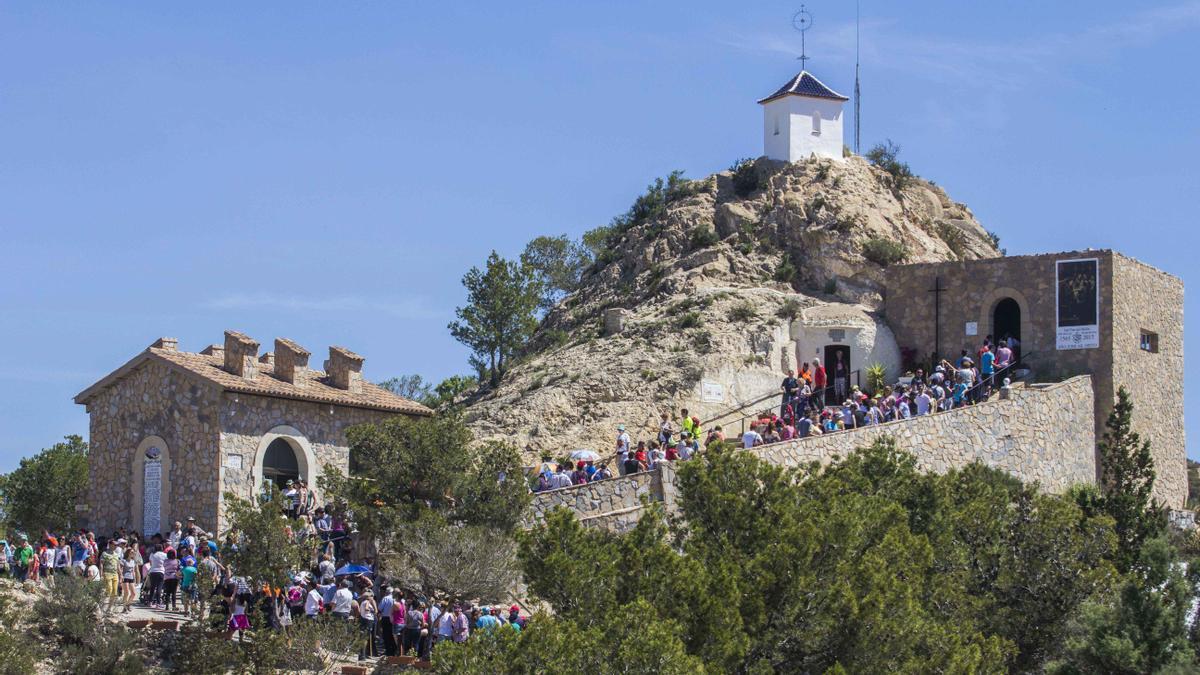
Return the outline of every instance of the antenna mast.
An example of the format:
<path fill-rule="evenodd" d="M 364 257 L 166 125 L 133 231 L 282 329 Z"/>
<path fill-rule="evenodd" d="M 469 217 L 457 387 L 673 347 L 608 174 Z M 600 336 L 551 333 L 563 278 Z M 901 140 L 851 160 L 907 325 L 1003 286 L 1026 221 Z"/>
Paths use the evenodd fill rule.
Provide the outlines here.
<path fill-rule="evenodd" d="M 809 58 L 806 54 L 806 45 L 805 34 L 812 24 L 812 15 L 805 9 L 805 5 L 802 4 L 800 10 L 793 16 L 792 23 L 794 28 L 801 33 L 802 41 L 802 54 L 798 59 L 802 64 L 802 70 L 806 70 L 806 63 Z"/>
<path fill-rule="evenodd" d="M 859 25 L 860 23 L 859 0 L 856 0 L 856 53 L 855 76 L 854 101 L 854 150 L 855 154 L 861 154 L 860 145 L 860 130 L 861 110 L 860 106 L 861 98 L 859 73 L 860 69 L 859 60 Z"/>

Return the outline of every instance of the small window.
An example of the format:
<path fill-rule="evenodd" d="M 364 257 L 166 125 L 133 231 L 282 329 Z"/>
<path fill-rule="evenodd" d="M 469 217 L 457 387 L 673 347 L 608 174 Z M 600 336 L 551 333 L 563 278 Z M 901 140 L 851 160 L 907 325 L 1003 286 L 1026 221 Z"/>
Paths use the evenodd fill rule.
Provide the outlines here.
<path fill-rule="evenodd" d="M 1144 330 L 1140 331 L 1140 349 L 1147 352 L 1154 353 L 1158 353 L 1158 334 Z"/>
<path fill-rule="evenodd" d="M 779 117 L 777 114 L 774 118 L 774 135 L 780 135 L 779 121 Z"/>
<path fill-rule="evenodd" d="M 812 116 L 812 135 L 817 136 L 821 135 L 821 116 L 819 111 L 815 111 Z"/>

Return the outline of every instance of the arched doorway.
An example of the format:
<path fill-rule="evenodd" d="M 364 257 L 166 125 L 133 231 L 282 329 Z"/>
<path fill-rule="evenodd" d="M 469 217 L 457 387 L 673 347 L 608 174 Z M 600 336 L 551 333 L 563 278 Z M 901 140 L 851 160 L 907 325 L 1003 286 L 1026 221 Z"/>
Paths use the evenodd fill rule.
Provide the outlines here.
<path fill-rule="evenodd" d="M 273 440 L 268 446 L 263 456 L 262 475 L 263 480 L 270 480 L 282 491 L 289 481 L 296 480 L 301 478 L 300 468 L 296 453 L 291 444 L 286 438 L 281 437 Z"/>
<path fill-rule="evenodd" d="M 1017 301 L 1009 296 L 998 301 L 993 310 L 992 324 L 993 328 L 993 336 L 997 343 L 1009 337 L 1014 338 L 1019 346 L 1021 338 L 1021 310 Z"/>

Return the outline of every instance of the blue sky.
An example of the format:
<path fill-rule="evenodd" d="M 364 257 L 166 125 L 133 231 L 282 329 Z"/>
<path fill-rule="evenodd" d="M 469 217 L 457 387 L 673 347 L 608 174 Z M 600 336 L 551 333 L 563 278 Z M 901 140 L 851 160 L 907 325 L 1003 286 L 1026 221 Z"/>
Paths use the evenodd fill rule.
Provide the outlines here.
<path fill-rule="evenodd" d="M 67 433 L 87 433 L 86 416 L 70 397 L 163 335 L 177 336 L 189 351 L 220 340 L 224 328 L 238 328 L 267 343 L 278 335 L 294 338 L 320 356 L 331 342 L 363 353 L 369 379 L 415 372 L 434 380 L 466 370 L 466 354 L 444 328 L 463 297 L 459 277 L 493 248 L 513 256 L 536 234 L 579 234 L 621 212 L 650 179 L 678 168 L 697 178 L 761 151 L 759 99 L 796 72 L 799 41 L 790 24 L 794 3 L 685 2 L 385 3 L 0 3 L 0 379 L 0 471 Z M 862 2 L 863 144 L 894 138 L 912 167 L 966 203 L 1012 254 L 1094 247 L 1116 249 L 1191 281 L 1200 140 L 1195 64 L 1200 58 L 1200 3 L 1037 2 L 967 3 L 946 1 L 915 3 Z M 853 90 L 853 3 L 811 1 L 810 69 L 843 93 Z M 1187 333 L 1197 335 L 1199 308 L 1189 294 Z M 1189 415 L 1188 437 L 1200 435 L 1200 414 Z M 1185 375 L 1190 382 L 1200 373 L 1193 358 Z"/>

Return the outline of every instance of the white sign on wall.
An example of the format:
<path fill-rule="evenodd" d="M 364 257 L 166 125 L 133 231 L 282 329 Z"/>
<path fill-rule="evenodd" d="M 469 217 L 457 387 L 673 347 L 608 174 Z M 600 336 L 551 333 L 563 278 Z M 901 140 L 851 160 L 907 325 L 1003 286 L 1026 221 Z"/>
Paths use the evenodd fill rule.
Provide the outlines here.
<path fill-rule="evenodd" d="M 144 462 L 143 503 L 143 519 L 142 532 L 146 537 L 160 531 L 161 507 L 160 499 L 161 493 L 162 464 L 160 459 L 147 457 Z"/>
<path fill-rule="evenodd" d="M 713 402 L 717 403 L 724 402 L 725 398 L 723 385 L 713 382 L 702 382 L 701 400 L 705 402 Z"/>
<path fill-rule="evenodd" d="M 1099 280 L 1098 259 L 1056 260 L 1056 350 L 1099 348 Z"/>
<path fill-rule="evenodd" d="M 965 327 L 965 332 L 967 336 L 974 336 L 978 335 L 978 322 L 966 322 Z"/>
<path fill-rule="evenodd" d="M 224 464 L 225 468 L 237 470 L 242 469 L 243 464 L 241 455 L 232 454 L 225 457 Z"/>

